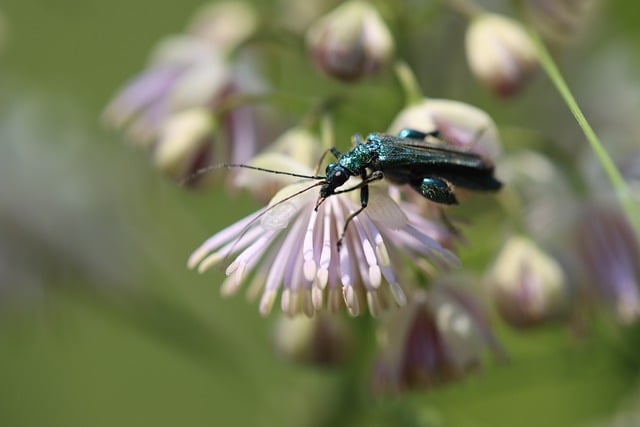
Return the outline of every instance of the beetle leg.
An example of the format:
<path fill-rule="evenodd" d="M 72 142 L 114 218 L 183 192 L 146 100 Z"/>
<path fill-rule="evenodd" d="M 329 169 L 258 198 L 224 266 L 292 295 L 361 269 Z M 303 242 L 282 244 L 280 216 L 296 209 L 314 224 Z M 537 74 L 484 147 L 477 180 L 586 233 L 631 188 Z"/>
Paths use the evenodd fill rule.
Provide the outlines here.
<path fill-rule="evenodd" d="M 370 175 L 363 174 L 361 183 L 349 189 L 341 191 L 339 192 L 345 192 L 352 191 L 358 188 L 361 188 L 360 195 L 361 207 L 347 217 L 341 234 L 337 242 L 337 249 L 340 250 L 342 243 L 344 237 L 351 221 L 367 207 L 369 198 L 369 189 L 368 184 L 377 180 L 383 179 L 384 175 L 381 171 L 375 171 Z"/>
<path fill-rule="evenodd" d="M 457 204 L 458 202 L 456 198 L 453 185 L 448 181 L 444 179 L 435 177 L 424 177 L 410 182 L 409 185 L 416 191 L 424 197 L 434 202 L 444 204 Z"/>
<path fill-rule="evenodd" d="M 362 138 L 360 134 L 354 134 L 352 137 L 352 145 L 360 145 L 364 144 Z"/>
<path fill-rule="evenodd" d="M 380 171 L 374 171 L 370 176 L 362 175 L 362 181 L 356 185 L 343 190 L 336 191 L 332 194 L 338 194 L 350 192 L 355 190 L 360 189 L 368 185 L 369 183 L 380 180 L 384 178 L 384 174 Z"/>
<path fill-rule="evenodd" d="M 398 134 L 398 138 L 407 138 L 423 140 L 430 136 L 440 139 L 441 135 L 440 131 L 436 129 L 436 130 L 428 132 L 424 132 L 412 129 L 406 128 L 401 130 Z"/>
<path fill-rule="evenodd" d="M 324 160 L 328 153 L 331 153 L 337 160 L 341 155 L 341 153 L 334 147 L 332 147 L 328 149 L 324 151 L 324 152 L 320 158 L 316 166 L 315 173 L 313 174 L 317 175 L 319 172 L 322 166 L 322 164 Z"/>

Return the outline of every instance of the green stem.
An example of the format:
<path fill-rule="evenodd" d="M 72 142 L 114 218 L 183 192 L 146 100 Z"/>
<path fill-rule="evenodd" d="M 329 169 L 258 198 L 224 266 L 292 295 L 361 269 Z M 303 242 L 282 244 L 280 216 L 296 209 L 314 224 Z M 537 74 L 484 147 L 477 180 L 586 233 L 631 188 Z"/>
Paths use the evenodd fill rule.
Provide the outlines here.
<path fill-rule="evenodd" d="M 405 98 L 407 105 L 417 104 L 421 102 L 424 97 L 421 90 L 415 75 L 407 63 L 401 60 L 394 63 L 394 71 L 399 82 L 404 92 Z"/>
<path fill-rule="evenodd" d="M 536 48 L 538 57 L 543 68 L 564 100 L 586 137 L 603 168 L 616 193 L 619 200 L 630 222 L 633 226 L 637 235 L 640 236 L 640 213 L 637 205 L 634 201 L 627 185 L 614 163 L 582 112 L 545 45 L 536 31 L 530 27 L 529 32 L 532 40 Z"/>

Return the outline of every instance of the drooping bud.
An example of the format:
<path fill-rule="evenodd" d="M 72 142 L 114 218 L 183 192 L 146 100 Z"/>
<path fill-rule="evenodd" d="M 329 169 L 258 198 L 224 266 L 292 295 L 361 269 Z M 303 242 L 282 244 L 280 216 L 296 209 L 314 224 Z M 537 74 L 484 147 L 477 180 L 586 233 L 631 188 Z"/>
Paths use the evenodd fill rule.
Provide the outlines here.
<path fill-rule="evenodd" d="M 538 66 L 536 50 L 530 38 L 523 27 L 516 21 L 501 15 L 485 13 L 477 16 L 471 21 L 466 34 L 466 55 L 472 73 L 483 83 L 500 96 L 507 97 L 518 93 L 528 81 Z"/>
<path fill-rule="evenodd" d="M 185 184 L 194 185 L 197 179 L 190 179 L 192 174 L 209 163 L 213 146 L 214 121 L 207 109 L 191 109 L 175 114 L 168 119 L 160 131 L 160 135 L 153 149 L 153 160 L 156 167 L 176 181 L 186 180 Z"/>
<path fill-rule="evenodd" d="M 393 52 L 393 39 L 388 29 L 376 10 L 370 4 L 359 1 L 350 1 L 340 6 L 316 22 L 309 30 L 307 34 L 307 43 L 313 60 L 317 67 L 330 76 L 346 82 L 355 81 L 365 76 L 377 74 L 388 62 Z"/>
<path fill-rule="evenodd" d="M 488 279 L 496 306 L 503 319 L 512 326 L 522 328 L 535 326 L 558 319 L 567 314 L 570 308 L 571 296 L 566 275 L 559 263 L 553 258 L 541 250 L 534 242 L 524 237 L 517 236 L 509 239 L 502 249 L 488 275 Z"/>

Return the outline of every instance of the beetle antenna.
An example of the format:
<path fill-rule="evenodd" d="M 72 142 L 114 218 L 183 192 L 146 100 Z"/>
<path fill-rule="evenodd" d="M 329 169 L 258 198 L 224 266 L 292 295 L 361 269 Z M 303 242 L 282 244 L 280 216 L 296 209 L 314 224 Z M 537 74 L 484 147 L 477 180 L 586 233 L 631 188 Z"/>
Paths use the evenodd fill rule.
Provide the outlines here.
<path fill-rule="evenodd" d="M 227 252 L 225 256 L 225 260 L 234 250 L 236 245 L 244 236 L 251 227 L 258 220 L 270 211 L 278 206 L 314 188 L 324 184 L 324 180 L 313 184 L 300 190 L 269 206 L 255 217 L 246 225 Z"/>
<path fill-rule="evenodd" d="M 230 169 L 237 168 L 241 168 L 259 171 L 274 174 L 291 176 L 301 178 L 320 180 L 323 180 L 327 177 L 318 175 L 307 175 L 288 172 L 270 169 L 254 166 L 243 164 L 229 164 L 226 163 L 222 164 L 212 165 L 198 169 L 190 175 L 182 180 L 180 184 L 187 184 L 196 178 L 211 171 L 224 168 Z"/>

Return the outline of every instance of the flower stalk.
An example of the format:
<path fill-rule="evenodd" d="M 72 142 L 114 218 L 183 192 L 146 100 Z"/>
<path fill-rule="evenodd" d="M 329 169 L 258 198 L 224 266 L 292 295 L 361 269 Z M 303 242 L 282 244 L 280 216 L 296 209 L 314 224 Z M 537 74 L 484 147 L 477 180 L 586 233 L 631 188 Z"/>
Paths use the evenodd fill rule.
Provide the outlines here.
<path fill-rule="evenodd" d="M 637 236 L 640 236 L 640 210 L 631 196 L 628 186 L 611 158 L 584 115 L 558 68 L 538 33 L 529 25 L 529 33 L 537 52 L 538 58 L 542 67 L 558 91 L 586 137 L 591 147 L 602 166 L 617 195 L 619 201 Z"/>
<path fill-rule="evenodd" d="M 398 60 L 394 65 L 394 72 L 404 93 L 406 105 L 410 105 L 419 104 L 423 99 L 422 91 L 414 73 L 406 62 Z"/>

